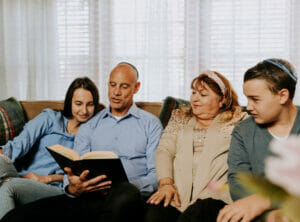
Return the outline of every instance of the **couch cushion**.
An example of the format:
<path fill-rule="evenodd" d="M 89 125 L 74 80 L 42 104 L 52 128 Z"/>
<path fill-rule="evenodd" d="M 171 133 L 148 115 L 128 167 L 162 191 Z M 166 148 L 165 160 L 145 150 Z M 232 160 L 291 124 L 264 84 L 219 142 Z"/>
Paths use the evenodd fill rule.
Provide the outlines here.
<path fill-rule="evenodd" d="M 162 105 L 161 102 L 136 102 L 136 105 L 140 108 L 151 113 L 156 116 L 159 117 Z"/>
<path fill-rule="evenodd" d="M 6 100 L 0 101 L 0 145 L 4 145 L 7 141 L 12 139 L 19 134 L 22 130 L 25 123 L 25 118 L 24 113 L 22 107 L 18 101 L 14 98 L 12 97 Z"/>
<path fill-rule="evenodd" d="M 164 128 L 165 128 L 168 123 L 169 120 L 171 116 L 173 109 L 175 109 L 179 108 L 179 106 L 184 104 L 185 105 L 189 105 L 190 103 L 189 101 L 182 99 L 171 97 L 170 96 L 165 98 L 161 109 L 160 115 L 159 117 Z"/>

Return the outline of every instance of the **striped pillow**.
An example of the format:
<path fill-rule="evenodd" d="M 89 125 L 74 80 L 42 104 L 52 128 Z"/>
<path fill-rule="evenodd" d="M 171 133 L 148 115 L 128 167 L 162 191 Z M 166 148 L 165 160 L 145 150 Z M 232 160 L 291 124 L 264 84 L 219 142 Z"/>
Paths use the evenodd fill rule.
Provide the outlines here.
<path fill-rule="evenodd" d="M 7 141 L 12 139 L 19 134 L 22 130 L 26 121 L 22 107 L 18 101 L 14 98 L 12 97 L 6 100 L 0 101 L 0 146 L 6 144 Z"/>

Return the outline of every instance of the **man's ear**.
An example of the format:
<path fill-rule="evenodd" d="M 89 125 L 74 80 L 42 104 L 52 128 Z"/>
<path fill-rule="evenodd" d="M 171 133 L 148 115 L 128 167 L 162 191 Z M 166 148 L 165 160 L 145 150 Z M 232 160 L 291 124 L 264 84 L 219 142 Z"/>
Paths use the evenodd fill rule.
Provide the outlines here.
<path fill-rule="evenodd" d="M 136 94 L 139 90 L 140 86 L 140 82 L 136 82 L 135 87 L 134 94 Z"/>
<path fill-rule="evenodd" d="M 289 93 L 288 89 L 284 89 L 286 88 L 282 89 L 278 92 L 278 94 L 280 98 L 280 104 L 284 104 L 287 103 L 287 102 L 289 98 Z"/>

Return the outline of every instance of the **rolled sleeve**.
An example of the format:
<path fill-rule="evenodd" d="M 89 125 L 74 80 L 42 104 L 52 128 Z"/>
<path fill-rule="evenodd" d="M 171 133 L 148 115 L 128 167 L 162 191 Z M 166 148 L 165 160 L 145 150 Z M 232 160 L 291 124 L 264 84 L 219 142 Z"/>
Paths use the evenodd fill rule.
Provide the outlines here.
<path fill-rule="evenodd" d="M 157 182 L 157 178 L 155 164 L 155 155 L 156 151 L 162 132 L 162 126 L 159 120 L 157 119 L 153 119 L 149 125 L 148 141 L 146 149 L 147 169 L 147 175 L 135 180 L 134 180 L 130 182 L 132 183 L 139 188 L 141 192 L 152 192 L 157 189 L 158 184 Z"/>

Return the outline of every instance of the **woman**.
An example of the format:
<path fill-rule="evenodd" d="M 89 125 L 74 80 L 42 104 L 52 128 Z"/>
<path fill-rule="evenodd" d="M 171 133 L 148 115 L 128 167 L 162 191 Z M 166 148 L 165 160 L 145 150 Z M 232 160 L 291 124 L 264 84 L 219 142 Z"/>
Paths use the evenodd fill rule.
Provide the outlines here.
<path fill-rule="evenodd" d="M 79 128 L 80 124 L 88 120 L 99 111 L 99 98 L 98 89 L 88 77 L 74 79 L 67 91 L 64 104 L 64 108 L 62 112 L 55 111 L 50 109 L 43 110 L 42 113 L 26 124 L 22 132 L 16 137 L 1 148 L 5 156 L 1 155 L 0 160 L 0 219 L 10 210 L 16 206 L 31 202 L 44 197 L 58 195 L 63 193 L 62 186 L 63 172 L 55 161 L 48 152 L 45 147 L 57 144 L 72 148 L 75 135 Z M 10 161 L 15 162 L 22 159 L 22 164 L 18 172 Z"/>
<path fill-rule="evenodd" d="M 269 146 L 271 140 L 275 139 L 280 140 L 284 140 L 291 135 L 300 135 L 300 114 L 299 109 L 293 103 L 297 79 L 294 68 L 288 61 L 281 59 L 267 59 L 247 70 L 244 76 L 244 83 L 243 87 L 244 93 L 248 100 L 247 109 L 252 114 L 250 118 L 242 122 L 234 129 L 228 159 L 228 163 L 229 167 L 228 176 L 229 185 L 232 198 L 235 202 L 224 207 L 220 212 L 218 216 L 218 222 L 236 221 L 251 221 L 255 218 L 264 217 L 266 212 L 273 209 L 277 207 L 272 204 L 268 198 L 264 198 L 256 194 L 250 194 L 244 190 L 236 179 L 236 174 L 242 171 L 258 175 L 265 175 L 264 168 L 264 161 L 268 156 L 272 155 Z M 279 212 L 274 211 L 270 215 L 271 218 Z"/>
<path fill-rule="evenodd" d="M 238 103 L 237 96 L 227 79 L 219 73 L 211 71 L 206 71 L 194 79 L 191 84 L 192 94 L 190 98 L 191 108 L 186 112 L 184 108 L 173 111 L 171 118 L 161 138 L 156 155 L 156 166 L 159 183 L 158 191 L 151 196 L 147 202 L 154 205 L 149 207 L 146 217 L 146 221 L 176 221 L 180 214 L 180 220 L 186 219 L 191 217 L 196 219 L 200 214 L 202 221 L 215 221 L 218 210 L 231 201 L 229 192 L 220 193 L 209 190 L 208 185 L 212 182 L 227 183 L 227 155 L 231 136 L 231 132 L 234 126 L 247 115 L 241 109 Z"/>

